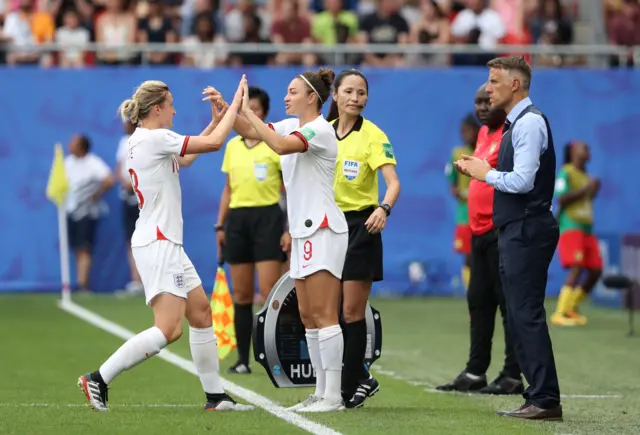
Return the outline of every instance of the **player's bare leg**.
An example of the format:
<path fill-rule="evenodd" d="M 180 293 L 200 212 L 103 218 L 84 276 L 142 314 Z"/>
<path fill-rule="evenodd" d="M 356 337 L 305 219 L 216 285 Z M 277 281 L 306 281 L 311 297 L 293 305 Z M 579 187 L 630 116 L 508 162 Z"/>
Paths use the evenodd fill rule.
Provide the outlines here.
<path fill-rule="evenodd" d="M 84 291 L 88 290 L 88 283 L 91 266 L 91 254 L 89 250 L 85 249 L 77 249 L 75 252 L 76 259 L 77 279 L 77 283 L 80 289 Z"/>
<path fill-rule="evenodd" d="M 186 316 L 189 323 L 189 339 L 192 358 L 207 399 L 205 410 L 212 411 L 240 411 L 253 410 L 253 406 L 238 404 L 229 396 L 225 393 L 220 380 L 217 340 L 212 327 L 212 314 L 209 301 L 201 284 L 200 285 L 188 293 L 186 305 Z"/>
<path fill-rule="evenodd" d="M 340 280 L 324 269 L 306 277 L 303 291 L 307 299 L 314 322 L 318 329 L 318 337 L 322 367 L 325 373 L 326 383 L 322 400 L 308 407 L 302 408 L 298 412 L 328 412 L 344 409 L 341 391 L 341 377 L 344 346 L 342 330 L 340 326 L 338 317 L 341 295 Z"/>
<path fill-rule="evenodd" d="M 314 318 L 311 313 L 311 308 L 308 294 L 305 287 L 305 280 L 296 280 L 295 283 L 299 311 L 301 320 L 305 328 L 305 334 L 309 355 L 316 378 L 316 387 L 314 392 L 303 401 L 287 409 L 295 412 L 310 406 L 319 401 L 323 398 L 325 390 L 326 380 L 325 372 L 323 368 L 320 352 L 318 332 L 318 328 Z"/>
<path fill-rule="evenodd" d="M 157 354 L 170 343 L 176 341 L 182 335 L 182 324 L 186 307 L 185 299 L 166 293 L 160 293 L 151 302 L 154 314 L 154 326 L 138 334 L 125 342 L 97 371 L 81 376 L 78 381 L 78 385 L 94 409 L 98 411 L 107 411 L 107 398 L 108 385 L 122 372 Z"/>

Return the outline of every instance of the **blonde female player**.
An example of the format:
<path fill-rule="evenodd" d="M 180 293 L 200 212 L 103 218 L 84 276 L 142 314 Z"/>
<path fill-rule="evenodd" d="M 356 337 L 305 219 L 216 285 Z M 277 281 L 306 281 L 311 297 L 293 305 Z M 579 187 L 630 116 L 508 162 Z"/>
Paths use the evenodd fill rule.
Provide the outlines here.
<path fill-rule="evenodd" d="M 344 215 L 335 203 L 333 185 L 337 151 L 337 142 L 333 128 L 320 113 L 322 106 L 328 99 L 335 74 L 329 69 L 322 68 L 316 72 L 306 72 L 291 80 L 284 100 L 287 114 L 296 117 L 267 125 L 250 109 L 248 92 L 245 87 L 242 108 L 243 118 L 238 116 L 234 128 L 242 137 L 260 138 L 281 157 L 281 165 L 287 196 L 287 209 L 290 234 L 292 238 L 290 275 L 295 281 L 300 313 L 310 313 L 303 318 L 310 358 L 316 374 L 316 391 L 307 400 L 289 409 L 300 412 L 330 412 L 344 409 L 341 393 L 341 378 L 343 351 L 343 336 L 339 323 L 340 283 L 348 242 L 348 228 Z"/>
<path fill-rule="evenodd" d="M 147 304 L 153 308 L 155 325 L 125 342 L 97 371 L 80 376 L 78 385 L 96 411 L 107 411 L 107 386 L 122 372 L 157 354 L 164 347 L 180 338 L 185 315 L 189 323 L 189 342 L 194 363 L 207 399 L 204 410 L 249 410 L 253 407 L 238 404 L 224 392 L 219 376 L 219 365 L 216 337 L 213 332 L 210 306 L 199 277 L 183 248 L 183 228 L 179 166 L 189 166 L 198 154 L 218 151 L 232 129 L 246 86 L 246 79 L 243 75 L 230 108 L 221 118 L 211 94 L 203 99 L 211 101 L 214 118 L 207 128 L 198 136 L 182 136 L 170 130 L 175 112 L 172 95 L 167 85 L 159 81 L 146 81 L 139 86 L 131 98 L 123 102 L 119 109 L 122 119 L 138 126 L 129 139 L 126 164 L 133 188 L 138 200 L 140 212 L 131 244 L 134 258 L 144 286 Z"/>

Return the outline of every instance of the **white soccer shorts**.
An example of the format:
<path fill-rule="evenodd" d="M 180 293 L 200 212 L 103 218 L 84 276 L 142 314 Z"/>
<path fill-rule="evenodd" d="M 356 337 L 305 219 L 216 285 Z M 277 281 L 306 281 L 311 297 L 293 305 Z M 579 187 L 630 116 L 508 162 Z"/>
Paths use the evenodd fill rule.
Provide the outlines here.
<path fill-rule="evenodd" d="M 294 279 L 302 279 L 314 273 L 322 270 L 326 270 L 339 279 L 341 279 L 348 246 L 348 233 L 343 233 L 339 234 L 334 232 L 329 228 L 324 227 L 319 229 L 309 237 L 292 239 L 290 266 L 290 277 Z"/>
<path fill-rule="evenodd" d="M 144 287 L 147 306 L 154 297 L 162 293 L 169 293 L 186 299 L 188 292 L 201 285 L 201 281 L 191 261 L 185 252 L 182 245 L 178 245 L 168 240 L 157 240 L 145 246 L 132 248 L 133 256 Z"/>

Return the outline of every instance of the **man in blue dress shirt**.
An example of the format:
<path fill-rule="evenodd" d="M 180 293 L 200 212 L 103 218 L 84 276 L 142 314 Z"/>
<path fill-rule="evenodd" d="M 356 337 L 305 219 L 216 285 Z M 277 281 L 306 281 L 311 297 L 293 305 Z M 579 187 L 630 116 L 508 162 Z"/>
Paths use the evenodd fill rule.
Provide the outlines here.
<path fill-rule="evenodd" d="M 508 115 L 503 132 L 497 167 L 494 171 L 487 162 L 471 156 L 465 156 L 454 165 L 461 172 L 495 187 L 493 220 L 498 232 L 501 277 L 507 305 L 508 320 L 514 341 L 518 362 L 529 385 L 524 393 L 525 403 L 515 410 L 498 412 L 499 415 L 528 419 L 547 420 L 562 420 L 562 410 L 555 362 L 544 309 L 545 293 L 549 266 L 558 242 L 559 228 L 551 209 L 554 188 L 556 165 L 553 139 L 548 120 L 532 103 L 528 96 L 531 80 L 531 68 L 521 56 L 495 58 L 487 64 L 490 70 L 487 88 L 492 109 L 504 109 Z"/>

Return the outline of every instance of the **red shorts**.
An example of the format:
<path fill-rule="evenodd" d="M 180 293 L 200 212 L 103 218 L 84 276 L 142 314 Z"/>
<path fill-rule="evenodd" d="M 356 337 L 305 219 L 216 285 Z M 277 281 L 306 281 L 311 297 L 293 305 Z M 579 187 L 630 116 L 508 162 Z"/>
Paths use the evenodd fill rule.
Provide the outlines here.
<path fill-rule="evenodd" d="M 574 267 L 581 267 L 589 269 L 602 269 L 603 264 L 599 249 L 598 241 L 595 236 L 576 229 L 564 232 L 560 236 L 558 247 L 561 265 L 565 268 Z"/>
<path fill-rule="evenodd" d="M 454 238 L 454 248 L 455 252 L 463 254 L 471 254 L 471 242 L 472 234 L 471 227 L 467 224 L 460 224 L 456 226 Z"/>

